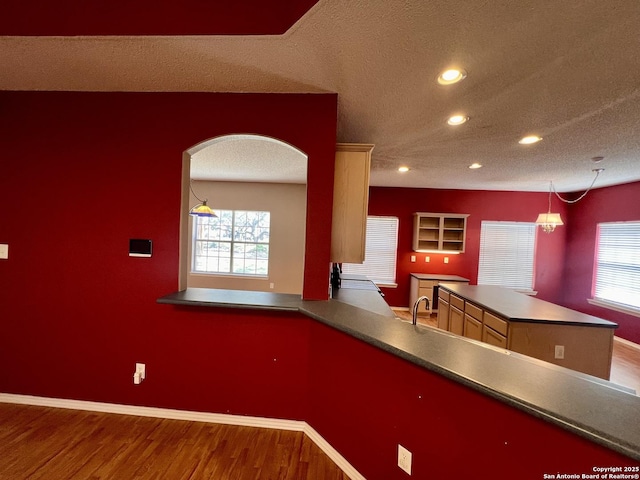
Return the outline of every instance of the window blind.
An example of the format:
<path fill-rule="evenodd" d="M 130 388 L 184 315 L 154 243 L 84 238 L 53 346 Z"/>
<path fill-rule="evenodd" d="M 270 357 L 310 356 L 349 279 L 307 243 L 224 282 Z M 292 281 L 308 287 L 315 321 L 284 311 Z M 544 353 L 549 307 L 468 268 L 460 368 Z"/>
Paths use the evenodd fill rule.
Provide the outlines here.
<path fill-rule="evenodd" d="M 367 221 L 365 259 L 363 264 L 356 264 L 344 263 L 342 267 L 343 273 L 365 275 L 376 284 L 395 284 L 396 276 L 397 243 L 398 229 L 398 217 L 390 217 L 368 216 Z"/>
<path fill-rule="evenodd" d="M 501 286 L 518 290 L 533 291 L 536 233 L 536 223 L 481 221 L 481 227 L 478 284 Z"/>
<path fill-rule="evenodd" d="M 640 222 L 617 222 L 615 223 L 599 223 L 597 230 L 597 249 L 593 295 L 595 299 L 622 305 L 640 311 Z"/>

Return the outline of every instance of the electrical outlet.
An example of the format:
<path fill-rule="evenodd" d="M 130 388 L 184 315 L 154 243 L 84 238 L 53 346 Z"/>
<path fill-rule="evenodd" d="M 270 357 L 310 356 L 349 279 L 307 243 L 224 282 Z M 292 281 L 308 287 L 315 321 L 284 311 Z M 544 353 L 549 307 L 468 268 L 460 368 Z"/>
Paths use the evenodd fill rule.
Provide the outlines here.
<path fill-rule="evenodd" d="M 430 258 L 429 256 L 425 256 L 425 262 L 428 263 L 430 262 Z"/>
<path fill-rule="evenodd" d="M 555 359 L 564 359 L 564 346 L 562 345 L 556 345 L 555 348 Z"/>
<path fill-rule="evenodd" d="M 135 366 L 135 371 L 133 377 L 133 381 L 135 385 L 139 385 L 145 379 L 146 375 L 146 365 L 142 363 L 136 363 Z"/>
<path fill-rule="evenodd" d="M 410 261 L 413 263 L 416 262 L 416 257 L 415 255 L 411 255 L 410 257 Z"/>
<path fill-rule="evenodd" d="M 398 444 L 398 465 L 402 470 L 411 475 L 412 457 L 412 453 L 402 446 L 403 445 Z"/>
<path fill-rule="evenodd" d="M 449 263 L 449 257 L 444 257 L 444 263 L 447 264 Z"/>
<path fill-rule="evenodd" d="M 0 244 L 0 259 L 8 259 L 8 244 Z"/>
<path fill-rule="evenodd" d="M 142 380 L 144 380 L 146 376 L 146 365 L 143 363 L 136 363 L 136 368 L 135 372 L 139 374 L 140 374 Z"/>

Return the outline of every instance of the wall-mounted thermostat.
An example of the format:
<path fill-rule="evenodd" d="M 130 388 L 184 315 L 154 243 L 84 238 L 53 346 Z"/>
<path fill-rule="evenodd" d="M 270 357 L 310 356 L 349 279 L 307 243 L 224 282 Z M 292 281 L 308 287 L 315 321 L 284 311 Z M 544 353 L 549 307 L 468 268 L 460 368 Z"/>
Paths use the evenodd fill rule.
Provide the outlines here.
<path fill-rule="evenodd" d="M 129 244 L 129 256 L 136 257 L 152 257 L 152 241 L 147 239 L 130 239 Z"/>

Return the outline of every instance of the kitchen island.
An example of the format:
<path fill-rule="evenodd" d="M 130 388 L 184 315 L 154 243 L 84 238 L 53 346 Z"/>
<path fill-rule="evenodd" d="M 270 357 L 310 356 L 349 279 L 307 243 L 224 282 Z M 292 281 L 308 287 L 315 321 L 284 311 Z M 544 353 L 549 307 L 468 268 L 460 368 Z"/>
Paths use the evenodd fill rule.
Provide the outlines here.
<path fill-rule="evenodd" d="M 438 327 L 450 332 L 575 370 L 609 380 L 613 347 L 613 336 L 618 324 L 556 305 L 503 287 L 483 285 L 470 286 L 457 283 L 440 284 L 439 294 L 441 305 L 438 318 Z"/>

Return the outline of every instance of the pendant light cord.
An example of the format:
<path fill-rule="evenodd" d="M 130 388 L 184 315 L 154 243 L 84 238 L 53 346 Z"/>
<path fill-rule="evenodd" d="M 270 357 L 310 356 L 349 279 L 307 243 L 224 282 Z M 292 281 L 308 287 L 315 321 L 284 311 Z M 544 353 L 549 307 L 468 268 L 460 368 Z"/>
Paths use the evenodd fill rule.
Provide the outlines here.
<path fill-rule="evenodd" d="M 192 188 L 192 180 L 190 180 L 190 182 L 189 186 L 190 190 L 193 195 L 200 203 L 203 203 L 207 200 L 203 200 L 198 197 L 194 192 Z"/>
<path fill-rule="evenodd" d="M 552 182 L 550 182 L 550 187 L 558 198 L 563 202 L 570 204 L 576 203 L 585 197 L 594 185 L 599 175 L 605 169 L 601 168 L 592 170 L 595 172 L 595 176 L 591 184 L 582 195 L 581 195 L 576 199 L 572 200 L 568 200 L 561 197 L 554 187 Z M 549 208 L 550 210 L 551 198 L 551 193 L 550 191 L 549 200 Z"/>

